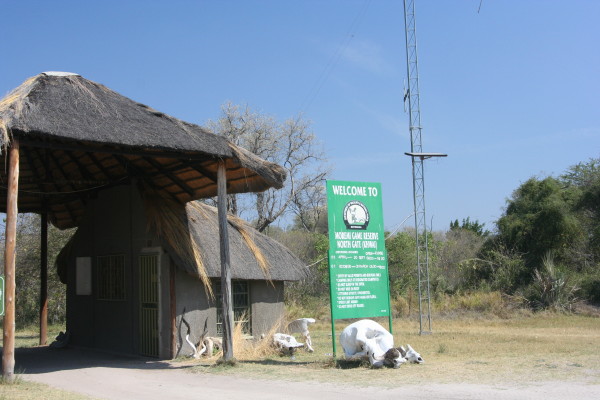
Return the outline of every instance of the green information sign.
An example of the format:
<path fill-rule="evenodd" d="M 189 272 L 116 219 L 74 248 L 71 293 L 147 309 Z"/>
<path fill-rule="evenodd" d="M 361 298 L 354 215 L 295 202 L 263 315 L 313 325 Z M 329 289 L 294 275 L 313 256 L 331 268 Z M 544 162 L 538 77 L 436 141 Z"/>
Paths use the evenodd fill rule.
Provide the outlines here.
<path fill-rule="evenodd" d="M 386 316 L 391 317 L 390 308 L 389 283 L 383 221 L 381 185 L 377 183 L 338 181 L 327 181 L 328 216 L 330 249 L 329 254 L 329 267 L 332 319 L 361 318 Z"/>
<path fill-rule="evenodd" d="M 4 316 L 5 310 L 5 304 L 4 300 L 5 294 L 5 287 L 4 276 L 0 276 L 0 316 Z"/>

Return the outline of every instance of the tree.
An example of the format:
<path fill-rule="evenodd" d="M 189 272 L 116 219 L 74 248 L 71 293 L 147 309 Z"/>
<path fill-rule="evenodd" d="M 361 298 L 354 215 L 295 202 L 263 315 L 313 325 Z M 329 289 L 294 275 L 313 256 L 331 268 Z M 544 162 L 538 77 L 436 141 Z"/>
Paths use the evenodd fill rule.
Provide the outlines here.
<path fill-rule="evenodd" d="M 392 297 L 405 294 L 413 288 L 417 288 L 418 284 L 417 277 L 416 249 L 414 229 L 407 229 L 396 234 L 386 240 L 386 246 L 388 254 L 388 267 L 390 282 L 390 289 Z"/>
<path fill-rule="evenodd" d="M 288 175 L 284 187 L 279 190 L 270 189 L 264 192 L 242 195 L 231 195 L 228 202 L 230 212 L 242 216 L 247 213 L 247 219 L 254 221 L 255 228 L 262 232 L 278 218 L 288 213 L 295 213 L 308 227 L 312 224 L 308 220 L 311 210 L 317 210 L 325 204 L 325 194 L 322 186 L 329 172 L 321 145 L 310 129 L 310 123 L 300 116 L 280 122 L 273 117 L 253 111 L 248 106 L 242 107 L 227 102 L 221 107 L 221 117 L 215 121 L 208 121 L 207 128 L 217 134 L 222 135 L 232 142 L 252 152 L 265 160 L 276 163 L 286 168 Z"/>
<path fill-rule="evenodd" d="M 579 193 L 579 196 L 575 204 L 575 209 L 586 233 L 587 243 L 580 256 L 585 259 L 584 262 L 590 265 L 597 264 L 600 259 L 600 158 L 592 159 L 585 163 L 579 163 L 569 168 L 566 173 L 561 176 L 561 181 L 567 187 Z"/>
<path fill-rule="evenodd" d="M 497 222 L 498 233 L 501 241 L 509 247 L 524 255 L 525 262 L 531 272 L 540 264 L 544 255 L 550 251 L 554 252 L 558 260 L 564 259 L 570 248 L 580 241 L 582 237 L 581 225 L 572 210 L 577 197 L 575 192 L 566 188 L 556 178 L 548 177 L 542 180 L 531 178 L 520 186 L 509 200 L 504 214 Z"/>
<path fill-rule="evenodd" d="M 470 217 L 466 217 L 468 218 L 462 220 L 462 224 L 459 225 L 458 219 L 450 223 L 450 231 L 464 230 L 468 230 L 472 232 L 481 237 L 486 237 L 491 233 L 487 230 L 484 230 L 485 224 L 480 224 L 478 220 L 471 222 Z"/>
<path fill-rule="evenodd" d="M 19 214 L 17 224 L 17 254 L 15 270 L 16 292 L 16 323 L 22 326 L 34 324 L 38 321 L 40 293 L 40 227 L 40 216 L 35 214 Z M 61 323 L 65 321 L 66 315 L 66 286 L 60 282 L 54 264 L 57 255 L 73 234 L 74 230 L 61 231 L 50 225 L 48 231 L 48 319 L 50 323 Z M 4 252 L 4 237 L 2 237 L 2 243 L 0 252 Z"/>
<path fill-rule="evenodd" d="M 453 228 L 451 223 L 451 229 L 445 235 L 444 240 L 438 247 L 436 264 L 434 274 L 437 279 L 437 286 L 441 289 L 452 292 L 460 288 L 463 283 L 461 273 L 461 265 L 476 258 L 483 245 L 485 239 L 481 231 L 458 227 Z"/>

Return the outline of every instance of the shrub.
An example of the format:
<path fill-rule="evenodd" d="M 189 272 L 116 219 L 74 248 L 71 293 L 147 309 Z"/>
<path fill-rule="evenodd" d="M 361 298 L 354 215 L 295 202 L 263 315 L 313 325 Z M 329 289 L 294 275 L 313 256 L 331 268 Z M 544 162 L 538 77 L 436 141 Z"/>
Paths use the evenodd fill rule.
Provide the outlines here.
<path fill-rule="evenodd" d="M 396 318 L 407 317 L 410 315 L 410 306 L 408 301 L 404 297 L 398 296 L 391 300 L 392 315 Z"/>
<path fill-rule="evenodd" d="M 574 304 L 577 300 L 576 293 L 579 289 L 576 285 L 572 284 L 570 277 L 555 265 L 553 253 L 549 252 L 542 258 L 542 269 L 535 269 L 533 276 L 533 281 L 526 293 L 526 296 L 531 303 L 534 309 L 552 309 L 558 311 L 572 311 Z"/>
<path fill-rule="evenodd" d="M 592 275 L 584 276 L 580 284 L 581 287 L 580 294 L 581 297 L 586 299 L 592 303 L 600 304 L 600 279 L 597 274 Z"/>

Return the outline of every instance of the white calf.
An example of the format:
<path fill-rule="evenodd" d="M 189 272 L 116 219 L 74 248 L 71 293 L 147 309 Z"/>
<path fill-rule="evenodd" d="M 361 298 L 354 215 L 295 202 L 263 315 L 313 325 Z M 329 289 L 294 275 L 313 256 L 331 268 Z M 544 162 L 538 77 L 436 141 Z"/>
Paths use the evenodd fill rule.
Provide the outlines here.
<path fill-rule="evenodd" d="M 313 352 L 312 343 L 308 326 L 310 324 L 315 323 L 316 320 L 312 318 L 301 318 L 295 320 L 288 324 L 287 329 L 288 333 L 292 334 L 293 333 L 301 333 L 305 340 L 305 347 L 306 351 Z"/>

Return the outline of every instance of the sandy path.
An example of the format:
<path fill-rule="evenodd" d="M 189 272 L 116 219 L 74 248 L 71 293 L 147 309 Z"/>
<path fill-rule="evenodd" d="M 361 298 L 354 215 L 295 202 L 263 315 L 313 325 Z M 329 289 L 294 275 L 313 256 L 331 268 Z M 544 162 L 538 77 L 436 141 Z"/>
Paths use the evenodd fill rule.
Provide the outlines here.
<path fill-rule="evenodd" d="M 384 399 L 510 399 L 557 400 L 573 399 L 580 400 L 600 398 L 600 385 L 571 382 L 546 382 L 533 385 L 496 385 L 434 384 L 425 386 L 407 385 L 393 389 L 383 389 L 375 387 L 359 388 L 318 383 L 259 380 L 218 375 L 186 372 L 184 367 L 173 367 L 167 363 L 130 358 L 78 349 L 56 350 L 45 348 L 17 349 L 16 360 L 16 370 L 22 372 L 23 378 L 66 390 L 85 394 L 102 399 L 127 400 L 204 399 L 278 399 L 342 399 L 347 400 L 371 398 Z"/>

